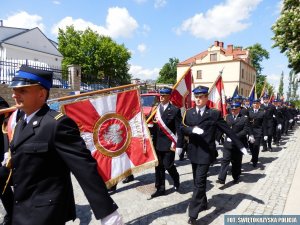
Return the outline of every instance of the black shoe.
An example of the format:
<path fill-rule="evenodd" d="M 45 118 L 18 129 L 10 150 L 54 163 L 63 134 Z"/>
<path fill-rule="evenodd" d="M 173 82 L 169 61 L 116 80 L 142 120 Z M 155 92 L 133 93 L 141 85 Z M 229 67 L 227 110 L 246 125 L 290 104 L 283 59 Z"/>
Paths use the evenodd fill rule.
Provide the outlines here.
<path fill-rule="evenodd" d="M 11 217 L 7 215 L 5 216 L 4 217 L 3 221 L 1 225 L 11 225 L 12 223 Z"/>
<path fill-rule="evenodd" d="M 174 182 L 174 189 L 177 193 L 179 190 L 180 184 L 179 180 L 178 182 Z"/>
<path fill-rule="evenodd" d="M 221 184 L 225 184 L 225 181 L 219 179 L 215 181 L 217 182 L 215 183 Z"/>
<path fill-rule="evenodd" d="M 262 152 L 266 152 L 267 150 L 268 149 L 263 149 Z"/>
<path fill-rule="evenodd" d="M 191 217 L 189 217 L 188 222 L 188 224 L 195 225 L 197 224 L 196 219 Z"/>
<path fill-rule="evenodd" d="M 270 146 L 268 149 L 271 153 L 273 150 Z"/>
<path fill-rule="evenodd" d="M 165 195 L 165 190 L 158 190 L 152 194 L 150 199 Z"/>
<path fill-rule="evenodd" d="M 239 183 L 240 177 L 236 178 L 233 180 L 234 185 L 235 184 Z"/>
<path fill-rule="evenodd" d="M 108 190 L 109 193 L 112 194 L 115 192 L 116 192 L 117 185 L 115 185 L 110 188 Z"/>
<path fill-rule="evenodd" d="M 255 162 L 253 162 L 253 166 L 254 168 L 257 167 L 257 163 Z"/>
<path fill-rule="evenodd" d="M 134 181 L 134 176 L 133 175 L 129 175 L 129 176 L 125 178 L 122 182 L 122 183 L 126 184 L 124 183 L 128 183 Z"/>

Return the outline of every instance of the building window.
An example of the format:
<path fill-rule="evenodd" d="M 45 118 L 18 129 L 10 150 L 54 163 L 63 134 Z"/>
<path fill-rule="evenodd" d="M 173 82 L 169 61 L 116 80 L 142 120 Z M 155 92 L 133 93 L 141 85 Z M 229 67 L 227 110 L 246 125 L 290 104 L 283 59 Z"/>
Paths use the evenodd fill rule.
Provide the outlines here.
<path fill-rule="evenodd" d="M 213 54 L 210 54 L 210 61 L 213 62 L 217 61 L 217 53 Z"/>
<path fill-rule="evenodd" d="M 243 96 L 244 95 L 243 90 L 243 88 L 241 88 L 241 95 Z"/>
<path fill-rule="evenodd" d="M 242 69 L 241 73 L 241 77 L 243 80 L 244 76 L 244 69 Z"/>
<path fill-rule="evenodd" d="M 202 70 L 197 70 L 197 79 L 202 79 Z"/>

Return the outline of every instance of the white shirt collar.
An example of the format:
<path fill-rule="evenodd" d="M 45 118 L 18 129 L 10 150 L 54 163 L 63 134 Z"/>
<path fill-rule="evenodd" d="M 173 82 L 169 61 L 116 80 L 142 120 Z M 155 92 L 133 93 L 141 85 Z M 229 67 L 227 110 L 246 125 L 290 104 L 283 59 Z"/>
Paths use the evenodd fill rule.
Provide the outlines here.
<path fill-rule="evenodd" d="M 202 115 L 206 108 L 206 106 L 201 107 L 201 108 L 197 106 L 196 105 L 196 110 L 198 114 L 199 109 L 201 114 Z"/>
<path fill-rule="evenodd" d="M 37 110 L 28 116 L 25 114 L 24 119 L 25 121 L 26 119 L 27 125 L 30 121 L 40 109 Z"/>

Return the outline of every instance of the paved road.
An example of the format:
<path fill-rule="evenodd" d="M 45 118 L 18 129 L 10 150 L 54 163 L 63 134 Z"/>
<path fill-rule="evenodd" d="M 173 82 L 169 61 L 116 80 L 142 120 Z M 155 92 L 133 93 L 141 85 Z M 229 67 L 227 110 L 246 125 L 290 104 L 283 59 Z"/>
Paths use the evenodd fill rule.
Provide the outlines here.
<path fill-rule="evenodd" d="M 219 225 L 224 224 L 223 218 L 225 214 L 229 214 L 268 215 L 273 214 L 278 215 L 286 213 L 288 208 L 289 199 L 294 199 L 291 194 L 296 193 L 295 188 L 300 181 L 294 180 L 294 176 L 297 166 L 300 161 L 300 128 L 290 133 L 288 137 L 283 137 L 280 147 L 274 147 L 274 152 L 260 152 L 260 160 L 256 169 L 249 162 L 252 156 L 244 156 L 243 161 L 243 168 L 241 180 L 238 184 L 233 184 L 231 175 L 227 177 L 226 185 L 215 184 L 220 166 L 220 162 L 221 152 L 217 161 L 210 169 L 207 185 L 208 210 L 199 214 L 198 224 L 209 225 Z M 151 193 L 155 191 L 154 184 L 154 168 L 145 171 L 136 175 L 135 181 L 128 184 L 118 184 L 117 192 L 112 195 L 113 198 L 119 206 L 119 211 L 123 216 L 125 224 L 140 225 L 152 224 L 155 225 L 182 225 L 187 224 L 187 208 L 192 192 L 193 187 L 192 178 L 192 170 L 188 160 L 183 161 L 176 161 L 181 180 L 180 193 L 174 192 L 171 178 L 167 175 L 166 189 L 167 187 L 167 195 L 150 200 L 148 200 Z M 73 222 L 66 223 L 68 225 L 88 225 L 101 224 L 94 217 L 91 211 L 88 203 L 75 179 L 73 181 L 76 198 L 78 219 Z M 294 209 L 294 214 L 300 214 L 300 209 L 298 206 L 298 212 Z M 1 217 L 3 217 L 3 209 L 0 209 Z"/>

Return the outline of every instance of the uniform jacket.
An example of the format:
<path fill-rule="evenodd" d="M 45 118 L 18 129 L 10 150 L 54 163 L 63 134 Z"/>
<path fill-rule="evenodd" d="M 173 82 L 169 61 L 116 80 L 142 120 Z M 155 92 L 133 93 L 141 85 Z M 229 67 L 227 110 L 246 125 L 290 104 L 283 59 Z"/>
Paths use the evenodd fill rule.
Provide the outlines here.
<path fill-rule="evenodd" d="M 259 109 L 257 113 L 256 112 L 255 114 L 253 109 L 249 111 L 249 120 L 250 124 L 249 135 L 253 135 L 254 137 L 261 138 L 266 135 L 267 135 L 267 128 L 266 123 L 265 114 L 264 110 L 260 109 Z"/>
<path fill-rule="evenodd" d="M 247 137 L 249 130 L 249 122 L 248 117 L 243 115 L 239 114 L 236 119 L 230 114 L 231 115 L 227 115 L 225 120 L 231 129 L 237 136 L 242 143 L 246 146 L 247 144 Z M 231 141 L 227 141 L 226 137 L 223 146 L 228 149 L 231 149 L 236 148 L 235 144 Z"/>
<path fill-rule="evenodd" d="M 107 189 L 97 170 L 97 165 L 90 152 L 86 147 L 75 122 L 69 118 L 55 111 L 49 109 L 48 105 L 44 105 L 29 122 L 21 132 L 20 121 L 16 126 L 14 136 L 10 146 L 12 155 L 12 163 L 13 171 L 12 184 L 14 188 L 15 201 L 13 215 L 13 225 L 50 225 L 61 224 L 76 217 L 75 209 L 75 205 L 71 180 L 70 172 L 72 172 L 80 184 L 86 196 L 97 219 L 103 218 L 116 210 L 117 206 L 108 194 Z"/>
<path fill-rule="evenodd" d="M 181 148 L 183 147 L 183 136 L 180 128 L 181 120 L 182 122 L 181 110 L 175 106 L 170 103 L 169 103 L 167 107 L 164 111 L 161 117 L 165 124 L 172 132 L 172 133 L 177 135 L 177 142 L 176 147 Z M 153 129 L 152 128 L 153 141 L 156 151 L 170 151 L 170 148 L 172 143 L 168 136 L 162 130 L 157 123 L 155 123 Z M 156 109 L 159 110 L 159 107 Z"/>
<path fill-rule="evenodd" d="M 204 111 L 202 116 L 198 116 L 197 113 L 196 108 L 192 108 L 187 110 L 183 119 L 183 124 L 182 129 L 185 135 L 189 136 L 188 152 L 188 156 L 192 163 L 199 164 L 210 164 L 215 160 L 216 156 L 216 149 L 215 138 L 217 129 L 226 134 L 236 145 L 239 149 L 244 147 L 244 146 L 237 136 L 232 132 L 230 128 L 224 120 L 221 115 L 220 111 L 212 109 L 206 107 L 205 111 Z M 204 130 L 203 134 L 199 135 L 192 133 L 193 128 L 196 126 Z"/>
<path fill-rule="evenodd" d="M 263 104 L 261 104 L 261 109 L 265 111 L 266 129 L 266 135 L 271 136 L 269 135 L 273 135 L 274 130 L 274 126 L 276 115 L 276 110 L 275 106 L 270 103 L 266 106 Z"/>

